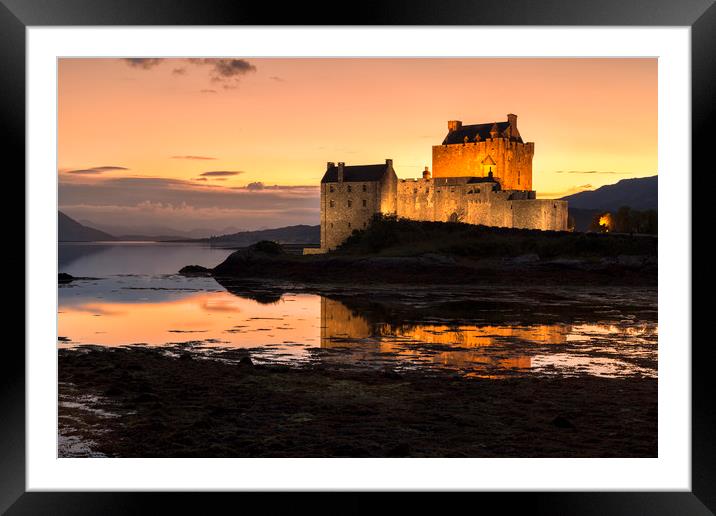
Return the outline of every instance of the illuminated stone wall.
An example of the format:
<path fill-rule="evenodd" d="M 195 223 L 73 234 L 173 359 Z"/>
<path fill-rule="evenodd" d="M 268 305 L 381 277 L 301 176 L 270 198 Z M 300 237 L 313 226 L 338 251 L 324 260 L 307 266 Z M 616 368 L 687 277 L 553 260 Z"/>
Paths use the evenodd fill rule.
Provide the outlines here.
<path fill-rule="evenodd" d="M 402 218 L 425 221 L 457 221 L 479 225 L 514 228 L 567 231 L 567 202 L 555 200 L 537 200 L 533 191 L 508 191 L 496 189 L 497 184 L 489 182 L 479 183 L 468 183 L 466 178 L 434 178 L 435 179 L 399 180 L 397 187 L 397 215 Z"/>
<path fill-rule="evenodd" d="M 505 190 L 532 190 L 532 161 L 534 153 L 534 142 L 522 143 L 504 138 L 496 138 L 477 142 L 432 146 L 433 177 L 487 177 L 490 167 L 494 176 L 500 183 Z M 495 165 L 484 165 L 484 161 L 494 161 Z"/>
<path fill-rule="evenodd" d="M 321 183 L 320 215 L 321 219 L 321 250 L 327 250 L 334 249 L 344 241 L 355 230 L 364 229 L 375 214 L 395 214 L 397 210 L 397 177 L 392 168 L 392 163 L 388 159 L 389 171 L 383 177 L 381 181 L 361 181 Z"/>

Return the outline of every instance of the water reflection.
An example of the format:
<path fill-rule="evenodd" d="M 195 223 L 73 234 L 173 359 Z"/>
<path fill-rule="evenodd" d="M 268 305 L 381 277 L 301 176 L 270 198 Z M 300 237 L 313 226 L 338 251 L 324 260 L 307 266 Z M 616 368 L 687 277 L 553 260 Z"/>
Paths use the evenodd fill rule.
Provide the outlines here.
<path fill-rule="evenodd" d="M 158 346 L 181 343 L 202 352 L 241 348 L 249 350 L 255 361 L 301 363 L 316 361 L 353 367 L 449 369 L 464 375 L 495 377 L 507 374 L 589 374 L 615 376 L 634 374 L 656 376 L 657 326 L 655 315 L 656 292 L 610 291 L 608 299 L 597 291 L 591 297 L 562 292 L 563 304 L 554 303 L 560 293 L 550 291 L 549 302 L 534 301 L 545 293 L 504 292 L 501 299 L 494 291 L 477 289 L 443 292 L 427 290 L 399 295 L 386 289 L 382 295 L 355 290 L 315 293 L 290 292 L 253 285 L 219 285 L 209 278 L 183 278 L 175 276 L 111 276 L 100 280 L 75 282 L 60 289 L 59 337 L 61 346 L 91 344 L 112 346 L 141 343 Z M 627 309 L 613 300 L 630 299 Z"/>
<path fill-rule="evenodd" d="M 62 242 L 58 244 L 58 271 L 68 273 L 74 276 L 93 277 L 121 274 L 173 274 L 189 263 L 207 267 L 213 267 L 224 260 L 233 250 L 213 247 L 200 243 L 146 242 L 88 242 L 84 243 Z"/>

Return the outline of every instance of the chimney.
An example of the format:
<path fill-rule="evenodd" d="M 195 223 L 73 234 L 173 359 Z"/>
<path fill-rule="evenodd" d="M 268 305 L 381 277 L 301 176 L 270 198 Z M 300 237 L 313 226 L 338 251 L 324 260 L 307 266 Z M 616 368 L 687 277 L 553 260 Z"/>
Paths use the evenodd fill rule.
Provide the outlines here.
<path fill-rule="evenodd" d="M 337 181 L 341 184 L 344 180 L 344 169 L 345 163 L 343 162 L 338 162 L 337 167 Z"/>
<path fill-rule="evenodd" d="M 392 169 L 393 161 L 392 159 L 386 159 L 385 161 L 386 165 L 390 166 Z"/>
<path fill-rule="evenodd" d="M 423 172 L 423 179 L 429 180 L 431 176 L 431 174 L 429 169 L 426 165 Z"/>
<path fill-rule="evenodd" d="M 462 127 L 462 122 L 458 120 L 452 120 L 448 121 L 448 131 L 451 132 L 458 130 Z"/>
<path fill-rule="evenodd" d="M 513 114 L 509 113 L 511 114 L 507 114 L 507 119 L 512 129 L 513 133 L 516 132 L 517 128 L 517 115 Z"/>
<path fill-rule="evenodd" d="M 327 162 L 327 170 L 328 170 L 335 167 L 335 163 L 333 162 Z"/>

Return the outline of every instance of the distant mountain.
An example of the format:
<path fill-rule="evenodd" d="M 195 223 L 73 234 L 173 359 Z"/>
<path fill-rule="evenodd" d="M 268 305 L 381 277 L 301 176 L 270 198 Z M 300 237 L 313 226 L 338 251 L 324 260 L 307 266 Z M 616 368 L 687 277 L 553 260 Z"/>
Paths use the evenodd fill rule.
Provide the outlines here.
<path fill-rule="evenodd" d="M 320 226 L 300 225 L 294 225 L 280 228 L 251 231 L 246 231 L 213 237 L 204 240 L 216 244 L 229 244 L 239 246 L 248 246 L 262 240 L 266 240 L 275 241 L 282 244 L 320 244 Z"/>
<path fill-rule="evenodd" d="M 604 186 L 592 191 L 586 191 L 561 198 L 569 202 L 569 209 L 615 211 L 624 205 L 636 210 L 658 209 L 658 175 L 644 178 L 624 179 L 614 184 Z"/>
<path fill-rule="evenodd" d="M 149 224 L 140 226 L 115 224 L 98 223 L 88 220 L 79 220 L 82 224 L 97 228 L 113 235 L 117 235 L 118 240 L 150 240 L 155 241 L 188 239 L 207 238 L 213 235 L 220 235 L 234 233 L 240 231 L 238 227 L 213 228 L 179 229 L 166 226 Z"/>
<path fill-rule="evenodd" d="M 117 239 L 114 236 L 94 228 L 83 225 L 58 210 L 58 240 L 61 242 L 79 242 L 102 241 L 113 241 Z"/>

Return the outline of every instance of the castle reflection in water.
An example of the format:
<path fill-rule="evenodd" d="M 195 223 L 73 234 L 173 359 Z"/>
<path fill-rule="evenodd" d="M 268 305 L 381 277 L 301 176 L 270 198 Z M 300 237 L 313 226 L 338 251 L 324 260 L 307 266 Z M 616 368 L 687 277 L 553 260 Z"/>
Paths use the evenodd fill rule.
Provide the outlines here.
<path fill-rule="evenodd" d="M 373 360 L 376 353 L 418 359 L 423 362 L 427 359 L 439 366 L 458 369 L 472 368 L 480 364 L 498 369 L 528 369 L 532 366 L 530 355 L 515 353 L 514 347 L 505 348 L 516 341 L 528 342 L 534 344 L 566 344 L 569 327 L 564 325 L 496 326 L 492 325 L 480 326 L 456 323 L 446 324 L 420 322 L 416 323 L 396 324 L 380 321 L 372 322 L 339 301 L 321 297 L 321 348 L 351 348 L 351 360 Z M 504 357 L 496 347 L 505 349 Z M 338 360 L 342 355 L 335 355 Z"/>

